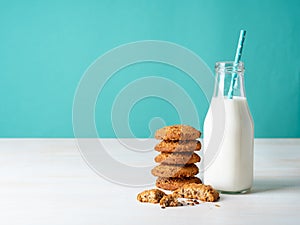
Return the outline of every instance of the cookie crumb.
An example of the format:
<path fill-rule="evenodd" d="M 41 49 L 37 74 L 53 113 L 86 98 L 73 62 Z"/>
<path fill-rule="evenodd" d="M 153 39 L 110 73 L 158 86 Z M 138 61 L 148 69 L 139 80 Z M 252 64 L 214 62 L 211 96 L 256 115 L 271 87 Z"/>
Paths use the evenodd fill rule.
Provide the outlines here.
<path fill-rule="evenodd" d="M 220 207 L 220 205 L 219 204 L 215 204 L 215 207 Z"/>

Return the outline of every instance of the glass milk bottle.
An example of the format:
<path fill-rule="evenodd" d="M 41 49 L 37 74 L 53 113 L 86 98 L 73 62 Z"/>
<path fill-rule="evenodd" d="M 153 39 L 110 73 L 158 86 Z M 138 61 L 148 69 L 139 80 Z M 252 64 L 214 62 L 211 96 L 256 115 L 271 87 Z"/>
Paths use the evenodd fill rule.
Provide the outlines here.
<path fill-rule="evenodd" d="M 249 110 L 244 88 L 244 64 L 240 62 L 234 67 L 234 62 L 217 62 L 215 66 L 215 73 L 216 73 L 214 94 L 204 123 L 204 169 L 204 183 L 212 185 L 216 189 L 224 193 L 243 193 L 249 191 L 252 185 L 253 179 L 253 154 L 254 130 L 253 121 Z M 231 84 L 235 80 L 234 85 Z"/>

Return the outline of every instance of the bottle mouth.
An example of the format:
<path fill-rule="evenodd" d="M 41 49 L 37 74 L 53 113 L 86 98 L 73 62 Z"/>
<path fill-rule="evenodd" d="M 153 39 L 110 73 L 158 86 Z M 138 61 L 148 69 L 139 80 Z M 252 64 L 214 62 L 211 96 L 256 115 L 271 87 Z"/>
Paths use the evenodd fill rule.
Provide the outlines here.
<path fill-rule="evenodd" d="M 226 74 L 229 73 L 234 73 L 243 74 L 244 72 L 244 63 L 242 62 L 237 63 L 239 64 L 234 63 L 234 61 L 225 61 L 221 62 L 216 62 L 215 67 L 215 72 L 217 73 L 221 73 L 221 72 Z"/>

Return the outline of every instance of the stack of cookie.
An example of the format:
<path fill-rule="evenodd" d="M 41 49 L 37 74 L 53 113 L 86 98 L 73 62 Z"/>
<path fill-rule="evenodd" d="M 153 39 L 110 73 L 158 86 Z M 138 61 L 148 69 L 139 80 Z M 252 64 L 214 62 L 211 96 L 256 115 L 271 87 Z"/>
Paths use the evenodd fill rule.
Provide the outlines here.
<path fill-rule="evenodd" d="M 199 171 L 199 170 L 195 163 L 200 162 L 200 156 L 193 152 L 201 150 L 201 143 L 197 139 L 200 137 L 201 133 L 193 127 L 185 125 L 175 125 L 171 126 L 167 126 L 156 131 L 155 136 L 156 139 L 163 140 L 154 147 L 156 151 L 161 153 L 155 157 L 155 162 L 159 163 L 161 164 L 152 169 L 152 174 L 158 177 L 156 181 L 156 186 L 163 189 L 168 190 L 174 190 L 186 184 L 193 183 L 201 183 L 201 180 L 195 176 Z"/>

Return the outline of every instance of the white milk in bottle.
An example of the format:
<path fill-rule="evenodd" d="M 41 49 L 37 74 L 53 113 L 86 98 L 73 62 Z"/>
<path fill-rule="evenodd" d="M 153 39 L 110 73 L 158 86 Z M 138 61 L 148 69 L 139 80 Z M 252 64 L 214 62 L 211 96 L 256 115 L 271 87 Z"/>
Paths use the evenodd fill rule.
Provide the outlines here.
<path fill-rule="evenodd" d="M 253 178 L 253 150 L 254 130 L 252 118 L 249 110 L 244 88 L 244 66 L 241 61 L 235 70 L 233 66 L 233 62 L 220 62 L 216 64 L 216 78 L 214 95 L 204 122 L 204 183 L 212 185 L 216 189 L 225 193 L 243 193 L 251 189 Z M 233 97 L 228 99 L 228 93 L 233 75 L 236 80 L 233 90 Z"/>

